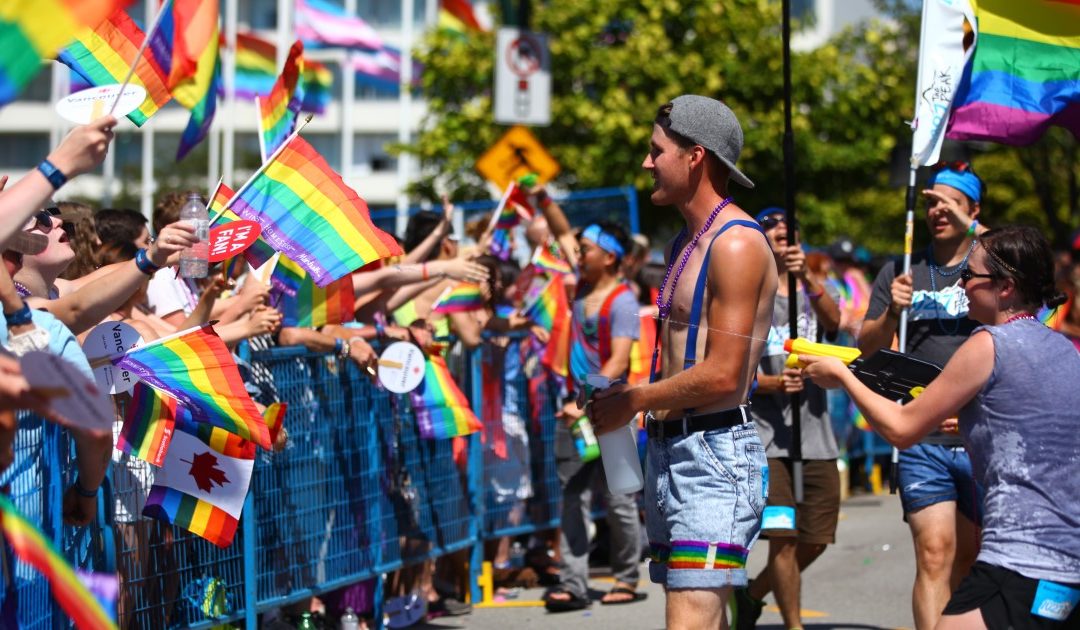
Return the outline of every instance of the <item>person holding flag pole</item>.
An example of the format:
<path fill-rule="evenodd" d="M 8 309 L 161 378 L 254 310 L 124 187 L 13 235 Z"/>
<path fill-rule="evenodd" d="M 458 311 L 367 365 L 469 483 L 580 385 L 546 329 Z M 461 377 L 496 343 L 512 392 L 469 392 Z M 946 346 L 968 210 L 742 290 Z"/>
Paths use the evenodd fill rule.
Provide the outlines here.
<path fill-rule="evenodd" d="M 966 0 L 948 6 L 938 2 L 924 2 L 911 164 L 906 199 L 904 253 L 900 270 L 896 260 L 884 266 L 877 277 L 857 345 L 865 356 L 891 345 L 895 334 L 900 351 L 943 366 L 978 324 L 967 317 L 967 299 L 959 281 L 975 245 L 975 236 L 986 229 L 978 220 L 985 185 L 965 162 L 938 166 L 923 194 L 928 200 L 926 220 L 932 245 L 923 253 L 912 253 L 917 168 L 937 162 L 955 93 L 971 51 L 974 14 Z M 911 529 L 916 554 L 916 575 L 912 600 L 916 629 L 934 628 L 952 592 L 973 562 L 977 551 L 981 493 L 977 488 L 969 458 L 956 432 L 954 421 L 902 453 L 894 449 L 892 484 L 899 487 L 905 518 Z"/>

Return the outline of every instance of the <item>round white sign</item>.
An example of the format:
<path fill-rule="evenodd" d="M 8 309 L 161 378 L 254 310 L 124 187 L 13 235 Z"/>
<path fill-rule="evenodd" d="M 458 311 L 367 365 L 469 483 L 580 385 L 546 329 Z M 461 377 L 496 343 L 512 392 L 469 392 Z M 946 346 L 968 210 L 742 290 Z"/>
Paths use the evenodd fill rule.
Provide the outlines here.
<path fill-rule="evenodd" d="M 109 113 L 120 92 L 121 84 L 110 84 L 86 89 L 65 97 L 56 103 L 55 108 L 59 115 L 70 122 L 81 125 L 89 123 Z M 125 116 L 141 106 L 147 95 L 145 88 L 136 84 L 127 84 L 112 114 L 118 118 Z"/>
<path fill-rule="evenodd" d="M 50 409 L 62 424 L 83 429 L 99 435 L 111 433 L 115 415 L 114 409 L 108 398 L 73 364 L 60 356 L 45 352 L 30 352 L 20 358 L 20 368 L 31 388 L 48 399 Z"/>
<path fill-rule="evenodd" d="M 91 364 L 98 387 L 109 394 L 118 394 L 131 391 L 138 379 L 135 375 L 114 365 L 109 357 L 123 353 L 141 344 L 143 340 L 135 328 L 123 322 L 114 321 L 101 323 L 88 333 L 83 344 L 83 350 Z"/>
<path fill-rule="evenodd" d="M 418 387 L 424 378 L 426 358 L 422 350 L 414 344 L 403 341 L 399 341 L 388 346 L 379 359 L 378 372 L 379 380 L 387 390 L 399 394 L 411 392 Z"/>

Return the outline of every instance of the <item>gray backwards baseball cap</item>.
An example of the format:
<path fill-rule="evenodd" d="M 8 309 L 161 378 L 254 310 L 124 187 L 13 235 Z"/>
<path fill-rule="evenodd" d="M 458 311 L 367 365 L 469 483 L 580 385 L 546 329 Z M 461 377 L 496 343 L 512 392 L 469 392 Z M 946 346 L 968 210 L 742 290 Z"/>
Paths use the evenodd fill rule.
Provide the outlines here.
<path fill-rule="evenodd" d="M 745 187 L 753 189 L 754 183 L 735 166 L 743 146 L 743 133 L 739 122 L 732 110 L 718 100 L 698 95 L 682 95 L 672 101 L 669 129 L 708 150 L 731 170 L 731 179 Z"/>

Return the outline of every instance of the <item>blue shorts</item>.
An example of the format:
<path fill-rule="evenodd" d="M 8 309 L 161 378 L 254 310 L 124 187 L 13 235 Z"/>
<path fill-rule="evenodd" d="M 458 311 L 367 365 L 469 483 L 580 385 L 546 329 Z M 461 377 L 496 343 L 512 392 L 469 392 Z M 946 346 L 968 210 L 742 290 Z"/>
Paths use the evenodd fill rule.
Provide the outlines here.
<path fill-rule="evenodd" d="M 747 585 L 746 558 L 760 531 L 761 519 L 768 492 L 768 467 L 765 451 L 752 422 L 734 427 L 670 438 L 648 440 L 645 492 L 646 527 L 650 545 L 650 577 L 652 581 L 673 588 L 705 589 Z"/>
<path fill-rule="evenodd" d="M 918 444 L 900 452 L 898 478 L 903 511 L 907 514 L 928 506 L 949 501 L 956 502 L 958 510 L 976 525 L 981 525 L 984 493 L 974 478 L 969 456 L 963 446 L 950 446 L 931 444 Z"/>

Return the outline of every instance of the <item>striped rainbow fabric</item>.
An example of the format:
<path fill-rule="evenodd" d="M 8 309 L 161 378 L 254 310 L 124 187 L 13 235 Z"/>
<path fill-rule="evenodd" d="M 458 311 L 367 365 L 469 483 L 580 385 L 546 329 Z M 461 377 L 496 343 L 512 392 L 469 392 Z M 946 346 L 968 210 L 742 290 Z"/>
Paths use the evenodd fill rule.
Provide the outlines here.
<path fill-rule="evenodd" d="M 567 303 L 564 295 L 563 300 L 559 300 L 558 291 L 565 291 L 561 286 L 557 286 L 553 278 L 545 284 L 533 300 L 523 305 L 522 314 L 523 315 L 550 332 L 559 318 L 569 317 L 569 310 L 560 311 L 560 307 L 565 307 Z"/>
<path fill-rule="evenodd" d="M 183 413 L 183 409 L 173 397 L 160 395 L 152 388 L 140 381 L 136 383 L 125 409 L 124 421 L 116 442 L 117 449 L 157 466 L 162 466 L 175 426 L 178 406 Z"/>
<path fill-rule="evenodd" d="M 288 261 L 287 257 L 279 257 L 279 263 L 274 269 L 271 276 L 271 285 L 272 289 L 282 292 L 290 296 L 295 296 L 301 285 L 307 277 L 306 272 L 294 262 L 290 261 L 283 265 L 282 261 Z"/>
<path fill-rule="evenodd" d="M 99 602 L 80 580 L 70 565 L 42 533 L 19 512 L 6 496 L 0 495 L 0 530 L 6 543 L 22 561 L 32 566 L 44 575 L 50 584 L 52 595 L 65 613 L 69 616 L 79 630 L 113 629 L 117 627 L 109 613 L 105 611 Z"/>
<path fill-rule="evenodd" d="M 271 448 L 269 432 L 261 415 L 247 392 L 232 355 L 210 325 L 205 325 L 129 351 L 114 361 L 116 365 L 130 371 L 159 392 L 174 397 L 190 411 L 194 420 L 223 428 L 265 448 Z"/>
<path fill-rule="evenodd" d="M 991 141 L 1016 145 L 1030 144 L 1042 136 L 1050 125 L 1061 125 L 1080 137 L 1080 29 L 1064 27 L 1080 24 L 1080 3 L 1076 0 L 980 0 L 971 4 L 976 9 L 977 31 L 975 51 L 956 94 L 954 109 L 947 134 L 952 139 Z"/>
<path fill-rule="evenodd" d="M 337 47 L 376 50 L 382 46 L 382 40 L 374 29 L 359 17 L 350 14 L 341 7 L 325 0 L 297 0 L 295 29 L 297 36 L 311 47 Z"/>
<path fill-rule="evenodd" d="M 302 137 L 296 136 L 285 147 L 233 200 L 232 209 L 242 218 L 258 222 L 262 228 L 262 239 L 301 266 L 318 286 L 324 287 L 372 261 L 403 253 L 395 240 L 372 223 L 367 205 Z"/>
<path fill-rule="evenodd" d="M 264 162 L 280 146 L 284 143 L 295 128 L 296 122 L 302 103 L 303 94 L 299 89 L 299 79 L 305 63 L 303 55 L 303 44 L 298 40 L 291 47 L 282 72 L 274 84 L 269 94 L 259 99 L 260 117 L 260 132 L 262 136 L 262 146 Z"/>
<path fill-rule="evenodd" d="M 249 100 L 269 94 L 278 76 L 276 64 L 276 45 L 249 33 L 238 33 L 237 37 L 235 89 L 237 98 Z M 309 59 L 305 63 L 300 82 L 304 97 L 301 104 L 301 111 L 319 114 L 324 112 L 332 96 L 333 75 L 325 65 Z"/>
<path fill-rule="evenodd" d="M 212 74 L 209 85 L 199 101 L 192 107 L 189 121 L 181 136 L 176 158 L 177 162 L 182 159 L 201 142 L 206 138 L 209 132 L 216 110 L 219 87 L 222 83 L 220 59 L 217 55 L 217 46 L 214 45 L 213 65 Z"/>
<path fill-rule="evenodd" d="M 171 66 L 168 71 L 170 89 L 178 103 L 190 110 L 205 99 L 208 90 L 216 91 L 217 87 L 214 82 L 219 56 L 220 33 L 219 22 L 219 4 L 217 0 L 171 0 L 171 11 L 173 51 Z"/>
<path fill-rule="evenodd" d="M 467 282 L 461 282 L 456 285 L 449 287 L 437 298 L 432 307 L 432 312 L 443 314 L 458 312 L 463 312 L 483 309 L 485 305 L 484 299 L 479 285 Z"/>
<path fill-rule="evenodd" d="M 571 325 L 570 316 L 555 319 L 548 344 L 541 359 L 541 363 L 551 372 L 558 377 L 566 379 L 569 375 L 569 363 L 571 336 Z M 561 275 L 554 275 L 551 281 L 551 291 L 557 302 L 556 312 L 562 312 L 569 313 L 569 302 L 566 296 L 565 284 Z"/>
<path fill-rule="evenodd" d="M 263 412 L 263 417 L 270 433 L 271 441 L 275 442 L 283 427 L 283 423 L 288 409 L 288 403 L 282 402 L 276 402 L 269 405 Z"/>
<path fill-rule="evenodd" d="M 469 0 L 441 0 L 438 18 L 438 28 L 459 35 L 463 35 L 470 31 L 485 31 L 478 21 Z"/>
<path fill-rule="evenodd" d="M 568 274 L 573 272 L 569 262 L 564 259 L 560 254 L 558 246 L 554 241 L 547 245 L 541 245 L 536 248 L 531 262 L 537 268 L 545 272 L 555 274 Z"/>
<path fill-rule="evenodd" d="M 279 299 L 278 307 L 282 314 L 282 325 L 288 327 L 320 327 L 325 325 L 346 323 L 354 320 L 354 311 L 355 297 L 351 274 L 347 274 L 340 279 L 332 282 L 324 288 L 317 286 L 298 264 L 282 255 L 273 273 L 283 272 L 300 279 L 295 295 L 291 296 L 287 293 L 282 293 Z"/>
<path fill-rule="evenodd" d="M 71 43 L 82 29 L 96 25 L 113 13 L 126 7 L 132 0 L 107 0 L 96 2 L 87 2 L 79 0 L 6 0 L 0 4 L 0 50 L 4 51 L 0 59 L 0 106 L 14 101 L 23 88 L 36 76 L 42 67 L 42 60 L 54 58 L 61 49 Z"/>
<path fill-rule="evenodd" d="M 426 364 L 424 380 L 419 388 L 410 394 L 416 416 L 420 436 L 426 439 L 442 439 L 462 436 L 470 434 L 481 429 L 482 425 L 472 410 L 469 402 L 454 380 L 442 356 L 435 354 L 429 356 Z"/>
<path fill-rule="evenodd" d="M 94 28 L 85 28 L 78 33 L 75 41 L 60 53 L 58 60 L 70 67 L 84 79 L 94 86 L 121 83 L 127 74 L 146 36 L 125 11 L 120 10 L 112 14 Z M 139 58 L 130 82 L 144 87 L 147 91 L 147 97 L 139 108 L 127 115 L 136 126 L 141 126 L 172 98 L 169 89 L 166 67 L 172 60 L 163 61 L 156 56 L 157 51 L 148 46 L 147 52 Z"/>
<path fill-rule="evenodd" d="M 267 242 L 260 237 L 248 248 L 243 251 L 244 258 L 253 268 L 259 268 L 271 259 L 276 252 Z M 209 213 L 211 217 L 215 216 L 223 209 L 230 198 L 234 195 L 234 191 L 223 183 L 219 183 L 210 201 Z M 225 209 L 216 223 L 224 225 L 241 219 L 231 210 Z"/>

